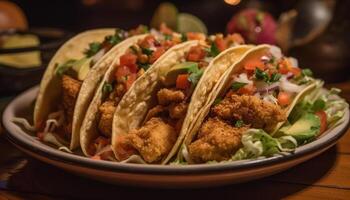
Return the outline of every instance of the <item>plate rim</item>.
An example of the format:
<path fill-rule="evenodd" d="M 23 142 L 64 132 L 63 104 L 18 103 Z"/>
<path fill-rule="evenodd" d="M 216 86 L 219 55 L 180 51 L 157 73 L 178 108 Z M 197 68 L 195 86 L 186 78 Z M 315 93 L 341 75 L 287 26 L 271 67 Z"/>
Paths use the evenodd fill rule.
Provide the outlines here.
<path fill-rule="evenodd" d="M 296 153 L 289 153 L 285 155 L 281 155 L 268 158 L 247 160 L 231 162 L 210 164 L 178 165 L 167 165 L 145 164 L 122 163 L 107 161 L 98 161 L 85 157 L 60 151 L 43 143 L 39 143 L 35 146 L 31 145 L 30 142 L 25 140 L 25 137 L 32 137 L 27 134 L 11 121 L 11 119 L 14 115 L 14 111 L 17 103 L 25 100 L 30 102 L 34 100 L 39 89 L 38 85 L 26 90 L 14 98 L 6 107 L 2 114 L 2 119 L 4 127 L 7 130 L 5 136 L 10 142 L 20 146 L 25 149 L 31 152 L 55 161 L 62 162 L 69 164 L 101 170 L 113 172 L 123 172 L 145 174 L 165 174 L 169 175 L 184 174 L 194 174 L 217 173 L 234 170 L 238 171 L 278 164 L 281 163 L 293 160 L 325 148 L 337 142 L 346 132 L 350 126 L 350 118 L 349 109 L 347 109 L 344 116 L 345 120 L 326 135 L 312 142 L 297 148 Z"/>

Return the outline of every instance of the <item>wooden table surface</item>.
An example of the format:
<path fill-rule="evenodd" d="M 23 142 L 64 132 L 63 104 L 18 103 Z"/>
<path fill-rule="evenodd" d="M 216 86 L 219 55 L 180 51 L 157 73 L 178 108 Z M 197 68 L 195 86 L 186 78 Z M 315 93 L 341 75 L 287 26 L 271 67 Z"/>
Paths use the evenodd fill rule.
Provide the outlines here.
<path fill-rule="evenodd" d="M 25 155 L 11 145 L 4 137 L 5 131 L 0 131 L 0 174 L 0 199 L 109 199 L 113 198 L 130 199 L 165 199 L 170 197 L 175 199 L 181 199 L 185 197 L 193 199 L 215 199 L 222 197 L 233 199 L 311 199 L 319 200 L 326 199 L 350 199 L 350 130 L 344 135 L 336 145 L 319 156 L 286 171 L 270 177 L 246 183 L 214 188 L 187 190 L 152 189 L 136 188 L 106 184 L 73 175 L 57 168 L 29 157 Z M 343 90 L 342 96 L 350 101 L 350 82 L 340 84 L 328 85 L 328 87 L 335 86 Z"/>

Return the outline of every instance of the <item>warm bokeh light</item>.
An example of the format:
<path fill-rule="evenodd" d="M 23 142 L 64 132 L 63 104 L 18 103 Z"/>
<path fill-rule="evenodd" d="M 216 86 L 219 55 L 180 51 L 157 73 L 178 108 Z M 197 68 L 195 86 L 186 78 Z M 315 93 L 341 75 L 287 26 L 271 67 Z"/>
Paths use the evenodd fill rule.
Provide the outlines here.
<path fill-rule="evenodd" d="M 224 0 L 227 4 L 234 5 L 238 5 L 239 4 L 241 0 Z"/>

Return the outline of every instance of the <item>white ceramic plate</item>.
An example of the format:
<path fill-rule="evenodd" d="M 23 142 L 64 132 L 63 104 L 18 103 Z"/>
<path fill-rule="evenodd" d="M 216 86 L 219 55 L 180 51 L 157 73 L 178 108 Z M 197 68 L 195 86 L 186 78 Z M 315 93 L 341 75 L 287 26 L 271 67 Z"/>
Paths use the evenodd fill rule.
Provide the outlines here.
<path fill-rule="evenodd" d="M 16 147 L 33 157 L 73 173 L 106 182 L 116 183 L 126 185 L 132 185 L 148 187 L 161 187 L 176 188 L 203 187 L 214 186 L 247 181 L 264 177 L 274 174 L 287 169 L 318 155 L 332 146 L 343 136 L 347 129 L 349 124 L 349 110 L 347 110 L 342 123 L 331 131 L 327 131 L 318 139 L 310 143 L 300 147 L 293 153 L 269 158 L 214 164 L 201 164 L 185 166 L 178 166 L 170 165 L 166 166 L 137 164 L 129 164 L 94 160 L 81 156 L 63 152 L 39 142 L 36 138 L 29 135 L 10 120 L 16 117 L 21 117 L 30 116 L 32 112 L 32 106 L 38 91 L 38 87 L 33 87 L 20 95 L 9 104 L 3 114 L 3 123 L 8 132 L 7 137 Z"/>

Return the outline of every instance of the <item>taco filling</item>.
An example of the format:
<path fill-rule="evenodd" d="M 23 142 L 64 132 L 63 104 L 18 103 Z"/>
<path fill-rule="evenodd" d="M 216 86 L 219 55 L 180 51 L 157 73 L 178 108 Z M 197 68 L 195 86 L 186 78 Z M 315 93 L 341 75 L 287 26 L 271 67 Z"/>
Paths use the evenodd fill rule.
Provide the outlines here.
<path fill-rule="evenodd" d="M 244 42 L 238 35 L 230 35 L 225 38 L 221 35 L 211 36 L 207 41 L 207 45 L 199 45 L 191 47 L 181 62 L 173 66 L 170 71 L 166 72 L 160 78 L 159 88 L 156 94 L 156 105 L 149 109 L 140 128 L 131 131 L 127 134 L 122 134 L 117 136 L 116 152 L 116 156 L 119 161 L 125 160 L 132 155 L 139 155 L 148 163 L 158 163 L 168 155 L 176 141 L 181 130 L 183 122 L 186 116 L 188 106 L 193 92 L 205 69 L 213 58 L 222 51 L 229 47 L 238 43 Z"/>
<path fill-rule="evenodd" d="M 48 115 L 46 122 L 41 124 L 37 133 L 38 138 L 46 142 L 47 133 L 55 133 L 56 140 L 55 140 L 58 146 L 67 146 L 71 140 L 73 116 L 75 105 L 81 86 L 89 71 L 112 47 L 129 37 L 134 35 L 141 34 L 147 31 L 147 27 L 139 26 L 139 27 L 128 32 L 117 28 L 114 35 L 106 36 L 102 42 L 94 42 L 89 44 L 89 48 L 84 51 L 85 56 L 79 60 L 71 59 L 63 63 L 57 63 L 56 66 L 55 74 L 60 80 L 62 95 L 60 102 L 57 106 L 57 111 Z"/>
<path fill-rule="evenodd" d="M 257 53 L 236 66 L 236 71 L 229 78 L 228 85 L 222 95 L 217 98 L 211 108 L 209 114 L 206 119 L 202 124 L 194 141 L 187 147 L 191 162 L 200 163 L 211 161 L 222 161 L 231 159 L 235 152 L 242 147 L 242 135 L 250 129 L 260 129 L 267 133 L 272 133 L 279 122 L 287 121 L 287 111 L 297 94 L 301 92 L 309 83 L 313 81 L 310 70 L 297 68 L 297 64 L 293 59 L 282 56 L 280 52 L 273 48 Z"/>

